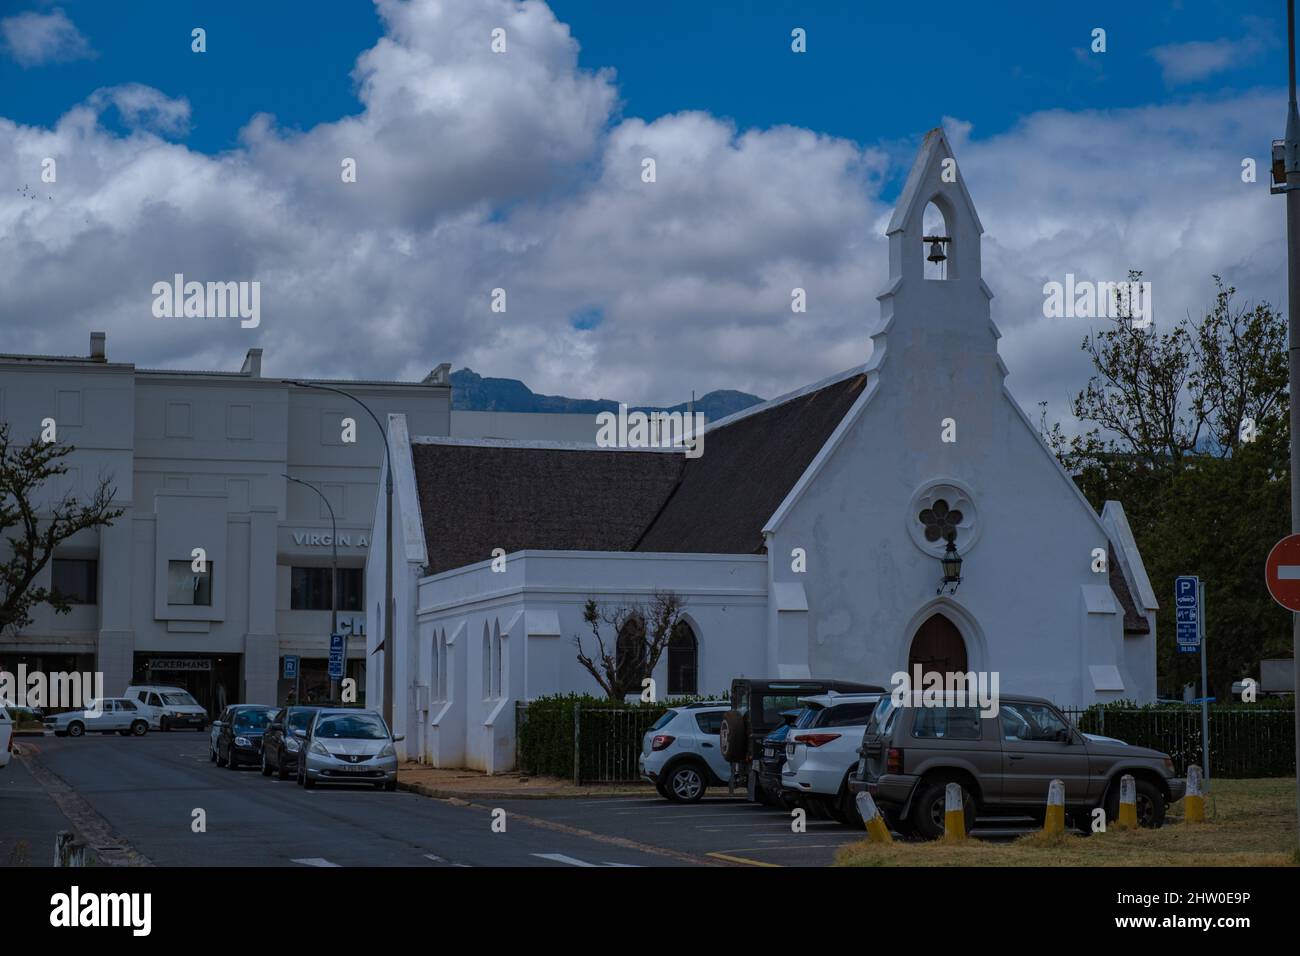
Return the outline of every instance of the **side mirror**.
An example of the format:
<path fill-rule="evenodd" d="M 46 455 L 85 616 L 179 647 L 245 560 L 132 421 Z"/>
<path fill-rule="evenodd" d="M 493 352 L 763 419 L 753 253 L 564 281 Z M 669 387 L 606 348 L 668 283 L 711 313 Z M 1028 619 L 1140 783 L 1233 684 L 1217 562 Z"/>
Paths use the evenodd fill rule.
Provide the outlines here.
<path fill-rule="evenodd" d="M 306 731 L 302 729 L 296 729 L 294 732 L 294 736 L 298 738 L 305 739 L 307 735 Z"/>
<path fill-rule="evenodd" d="M 392 738 L 393 743 L 403 741 L 405 738 L 405 734 L 396 734 Z"/>

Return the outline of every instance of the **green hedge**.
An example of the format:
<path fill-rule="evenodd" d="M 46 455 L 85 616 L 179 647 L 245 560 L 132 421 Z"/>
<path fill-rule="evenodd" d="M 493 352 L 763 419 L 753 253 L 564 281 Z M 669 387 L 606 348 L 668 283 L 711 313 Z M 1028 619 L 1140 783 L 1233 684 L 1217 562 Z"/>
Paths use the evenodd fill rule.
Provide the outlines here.
<path fill-rule="evenodd" d="M 517 709 L 516 767 L 522 772 L 574 779 L 574 708 L 580 708 L 580 779 L 584 782 L 612 782 L 638 779 L 636 771 L 643 735 L 670 707 L 706 698 L 696 697 L 679 697 L 653 703 L 627 703 L 586 695 L 569 694 L 540 697 Z"/>
<path fill-rule="evenodd" d="M 1252 703 L 1211 704 L 1209 710 L 1211 777 L 1238 778 L 1291 776 L 1295 771 L 1295 726 L 1294 697 Z M 1134 745 L 1153 748 L 1170 754 L 1180 775 L 1188 766 L 1202 762 L 1200 705 L 1168 704 L 1139 705 L 1125 700 L 1071 712 L 1080 730 L 1114 737 Z"/>

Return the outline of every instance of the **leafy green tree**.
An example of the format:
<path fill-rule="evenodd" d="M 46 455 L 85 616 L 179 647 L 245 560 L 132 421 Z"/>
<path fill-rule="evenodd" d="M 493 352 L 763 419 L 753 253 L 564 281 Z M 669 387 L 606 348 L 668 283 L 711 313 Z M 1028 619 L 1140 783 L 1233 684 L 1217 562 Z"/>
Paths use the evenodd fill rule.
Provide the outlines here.
<path fill-rule="evenodd" d="M 1071 410 L 1085 430 L 1068 436 L 1058 424 L 1041 423 L 1045 439 L 1095 507 L 1112 498 L 1123 502 L 1161 607 L 1157 618 L 1160 685 L 1171 690 L 1199 677 L 1199 658 L 1176 653 L 1172 589 L 1176 574 L 1198 574 L 1206 584 L 1208 668 L 1212 693 L 1225 700 L 1234 681 L 1257 673 L 1260 658 L 1290 654 L 1290 615 L 1270 600 L 1262 569 L 1270 547 L 1289 531 L 1289 452 L 1287 329 L 1285 317 L 1264 302 L 1246 308 L 1234 304 L 1235 289 L 1217 277 L 1214 306 L 1200 319 L 1185 318 L 1165 331 L 1136 327 L 1121 310 L 1110 325 L 1085 337 L 1081 346 L 1091 359 L 1095 374 L 1071 402 Z"/>
<path fill-rule="evenodd" d="M 112 523 L 124 510 L 112 506 L 116 488 L 104 477 L 88 501 L 82 502 L 67 494 L 42 506 L 39 501 L 40 490 L 47 482 L 68 472 L 64 459 L 75 450 L 69 445 L 35 439 L 23 445 L 11 443 L 8 424 L 0 421 L 0 531 L 8 545 L 0 566 L 0 632 L 22 628 L 31 622 L 31 610 L 39 604 L 50 604 L 58 614 L 71 612 L 67 598 L 54 589 L 35 585 L 36 578 L 50 561 L 58 545 L 82 530 Z"/>

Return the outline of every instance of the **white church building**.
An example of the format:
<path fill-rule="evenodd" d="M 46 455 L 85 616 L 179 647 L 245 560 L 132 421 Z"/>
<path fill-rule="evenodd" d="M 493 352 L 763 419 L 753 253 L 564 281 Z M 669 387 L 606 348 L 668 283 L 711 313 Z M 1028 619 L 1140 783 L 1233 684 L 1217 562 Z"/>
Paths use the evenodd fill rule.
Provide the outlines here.
<path fill-rule="evenodd" d="M 406 756 L 440 766 L 505 771 L 514 765 L 516 703 L 559 692 L 601 692 L 577 658 L 576 635 L 592 641 L 582 613 L 589 597 L 608 608 L 647 603 L 656 591 L 673 591 L 685 600 L 685 623 L 653 673 L 659 693 L 725 693 L 734 677 L 832 677 L 888 684 L 892 674 L 920 662 L 927 671 L 996 671 L 1002 691 L 1038 694 L 1066 706 L 1127 698 L 1146 703 L 1156 697 L 1156 599 L 1120 503 L 1111 501 L 1097 515 L 1007 390 L 981 264 L 981 225 L 942 130 L 927 134 L 888 227 L 889 275 L 866 364 L 709 424 L 699 458 L 674 450 L 409 435 L 405 416 L 389 415 L 396 541 L 387 542 L 381 496 L 367 564 L 368 702 L 382 699 L 384 549 L 392 547 L 394 583 L 394 730 L 405 734 Z M 949 542 L 962 559 L 959 581 L 940 588 Z M 941 233 L 922 241 L 929 206 L 938 209 Z"/>

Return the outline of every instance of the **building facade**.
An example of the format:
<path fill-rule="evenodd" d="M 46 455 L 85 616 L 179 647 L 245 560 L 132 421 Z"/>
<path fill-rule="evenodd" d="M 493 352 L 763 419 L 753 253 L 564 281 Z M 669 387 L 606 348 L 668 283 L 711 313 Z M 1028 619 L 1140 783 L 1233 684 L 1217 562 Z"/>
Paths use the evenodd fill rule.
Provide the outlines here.
<path fill-rule="evenodd" d="M 365 559 L 370 543 L 383 448 L 380 430 L 366 412 L 345 396 L 261 376 L 261 349 L 251 349 L 237 372 L 154 370 L 107 360 L 105 336 L 92 332 L 90 355 L 82 357 L 0 355 L 0 414 L 14 443 L 25 443 L 53 422 L 57 440 L 74 446 L 63 480 L 43 489 L 44 496 L 91 496 L 102 478 L 111 481 L 122 516 L 106 527 L 81 532 L 61 545 L 36 584 L 57 587 L 74 600 L 71 614 L 59 614 L 42 605 L 21 633 L 0 635 L 0 670 L 102 671 L 107 694 L 119 695 L 130 682 L 186 685 L 211 712 L 228 703 L 323 699 L 329 691 L 326 663 L 331 625 L 331 554 L 338 545 L 340 632 L 350 635 L 347 670 L 365 688 Z M 380 416 L 399 412 L 423 432 L 446 436 L 450 430 L 449 366 L 443 365 L 421 382 L 315 381 L 346 390 Z M 285 657 L 299 657 L 299 678 L 285 680 Z M 310 483 L 321 492 L 288 480 L 285 475 Z"/>
<path fill-rule="evenodd" d="M 502 771 L 513 764 L 515 705 L 545 694 L 601 691 L 577 657 L 576 640 L 595 650 L 583 608 L 591 599 L 607 610 L 637 608 L 667 590 L 685 600 L 683 623 L 652 674 L 659 694 L 725 692 L 734 677 L 832 677 L 886 684 L 901 670 L 997 673 L 1001 691 L 1039 694 L 1065 706 L 1156 696 L 1156 600 L 1120 502 L 1095 512 L 1007 390 L 980 259 L 982 226 L 942 131 L 927 135 L 887 229 L 890 273 L 876 321 L 864 315 L 863 365 L 708 425 L 699 457 L 672 450 L 512 441 L 462 440 L 425 436 L 398 415 L 390 419 L 395 487 L 394 721 L 408 755 L 438 765 Z M 372 594 L 386 546 L 378 526 L 367 572 Z M 949 543 L 962 559 L 960 581 L 942 582 Z M 382 627 L 381 607 L 369 602 L 371 647 Z M 378 667 L 371 667 L 370 691 L 377 694 Z"/>

